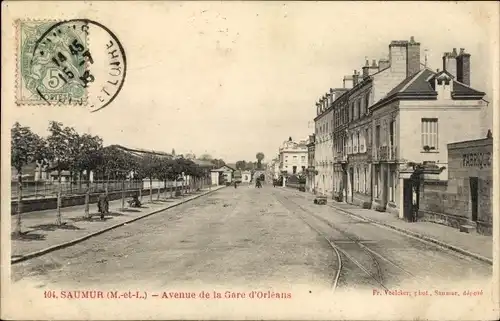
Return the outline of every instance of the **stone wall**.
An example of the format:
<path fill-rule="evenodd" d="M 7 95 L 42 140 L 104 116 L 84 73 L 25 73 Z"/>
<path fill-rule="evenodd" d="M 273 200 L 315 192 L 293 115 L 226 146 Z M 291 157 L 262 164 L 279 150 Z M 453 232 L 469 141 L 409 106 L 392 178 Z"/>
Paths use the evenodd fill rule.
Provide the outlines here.
<path fill-rule="evenodd" d="M 420 188 L 419 219 L 448 225 L 458 228 L 464 224 L 476 226 L 477 232 L 482 234 L 491 235 L 492 231 L 492 199 L 493 195 L 492 150 L 492 139 L 477 140 L 448 144 L 448 181 L 423 181 Z M 477 221 L 473 221 L 470 182 L 472 176 L 478 179 L 478 206 Z"/>
<path fill-rule="evenodd" d="M 22 202 L 22 213 L 52 209 L 57 209 L 57 198 L 46 198 L 44 199 L 27 199 Z M 75 196 L 63 197 L 62 202 L 62 207 L 67 207 L 85 204 L 85 195 L 77 195 Z M 122 196 L 121 190 L 117 192 L 112 192 L 108 193 L 109 200 L 115 200 L 120 199 Z M 11 215 L 17 214 L 17 207 L 18 203 L 17 200 L 11 202 Z M 90 195 L 90 199 L 89 204 L 97 203 L 98 196 L 101 194 L 95 193 Z M 125 192 L 125 197 L 127 198 L 131 197 L 139 191 L 137 190 L 130 190 Z M 143 189 L 142 193 L 142 197 L 150 195 L 150 189 Z M 153 188 L 153 194 L 157 193 L 158 189 Z M 179 190 L 183 187 L 177 185 L 177 190 Z M 166 190 L 170 192 L 171 187 L 167 187 Z M 161 192 L 165 192 L 164 188 L 160 188 Z"/>

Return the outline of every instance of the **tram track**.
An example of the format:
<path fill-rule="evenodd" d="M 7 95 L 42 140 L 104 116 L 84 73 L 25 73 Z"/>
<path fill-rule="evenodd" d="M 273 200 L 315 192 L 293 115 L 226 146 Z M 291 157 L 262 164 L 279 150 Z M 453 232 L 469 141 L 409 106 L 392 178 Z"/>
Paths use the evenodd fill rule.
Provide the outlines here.
<path fill-rule="evenodd" d="M 305 220 L 302 216 L 298 215 L 297 215 L 301 220 L 313 230 L 318 233 L 319 236 L 323 237 L 334 251 L 337 257 L 338 265 L 337 272 L 332 282 L 331 287 L 334 292 L 337 289 L 342 269 L 342 261 L 341 256 L 339 250 L 336 245 L 332 243 L 330 239 L 325 236 L 322 232 Z M 283 205 L 289 212 L 293 212 L 289 209 L 289 206 L 278 197 L 276 197 L 277 201 Z"/>
<path fill-rule="evenodd" d="M 350 233 L 336 226 L 330 221 L 297 203 L 290 198 L 283 195 L 277 196 L 279 202 L 285 206 L 288 210 L 293 212 L 303 221 L 312 228 L 320 235 L 325 238 L 337 254 L 339 265 L 336 275 L 335 291 L 342 276 L 346 273 L 345 269 L 348 262 L 342 262 L 342 256 L 351 262 L 369 278 L 375 285 L 380 287 L 385 290 L 388 290 L 390 285 L 394 280 L 388 278 L 384 275 L 384 271 L 397 271 L 397 273 L 392 273 L 392 276 L 396 275 L 396 279 L 403 281 L 399 276 L 402 272 L 406 278 L 415 279 L 422 279 L 376 251 L 364 244 L 362 240 Z M 370 263 L 364 264 L 356 256 L 360 255 L 359 250 L 362 250 L 362 256 Z M 336 233 L 339 234 L 346 240 L 339 240 L 335 241 L 331 236 Z M 295 209 L 298 209 L 307 215 L 300 215 Z M 386 269 L 382 268 L 385 263 Z"/>

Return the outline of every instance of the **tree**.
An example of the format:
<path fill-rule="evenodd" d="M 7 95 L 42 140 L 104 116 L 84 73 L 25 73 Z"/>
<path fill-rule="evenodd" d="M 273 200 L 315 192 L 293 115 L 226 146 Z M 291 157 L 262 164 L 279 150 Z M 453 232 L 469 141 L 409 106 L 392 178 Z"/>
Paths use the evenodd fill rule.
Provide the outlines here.
<path fill-rule="evenodd" d="M 158 172 L 160 165 L 161 161 L 160 160 L 157 156 L 149 154 L 147 154 L 141 159 L 140 164 L 140 176 L 144 177 L 149 179 L 150 197 L 150 202 L 152 202 L 153 193 L 152 186 L 153 179 L 157 178 L 159 173 Z"/>
<path fill-rule="evenodd" d="M 257 168 L 260 169 L 261 169 L 262 163 L 263 158 L 264 160 L 264 154 L 262 152 L 258 152 L 256 155 L 257 163 Z"/>
<path fill-rule="evenodd" d="M 15 234 L 20 235 L 22 231 L 21 215 L 22 211 L 22 187 L 23 167 L 34 162 L 40 163 L 39 166 L 43 166 L 43 164 L 47 162 L 49 156 L 45 140 L 32 132 L 29 127 L 23 127 L 17 121 L 11 129 L 11 164 L 17 171 L 18 188 L 17 211 L 17 219 L 16 223 Z"/>
<path fill-rule="evenodd" d="M 199 159 L 202 160 L 211 161 L 213 159 L 211 155 L 209 154 L 202 154 Z"/>
<path fill-rule="evenodd" d="M 97 170 L 99 165 L 102 164 L 102 139 L 98 136 L 93 136 L 88 134 L 84 134 L 79 137 L 79 148 L 76 160 L 73 166 L 78 171 L 80 179 L 79 178 L 79 183 L 81 186 L 81 179 L 84 175 L 85 171 L 86 188 L 85 201 L 85 217 L 90 218 L 89 204 L 90 198 L 90 173 Z"/>
<path fill-rule="evenodd" d="M 51 168 L 56 170 L 58 174 L 58 185 L 57 208 L 57 215 L 56 224 L 61 226 L 62 222 L 61 214 L 62 194 L 61 172 L 64 170 L 69 170 L 71 165 L 70 162 L 74 160 L 75 146 L 74 140 L 77 134 L 73 129 L 69 127 L 63 128 L 63 124 L 52 120 L 49 124 L 49 130 L 50 134 L 47 139 L 48 153 L 50 157 L 51 164 Z"/>
<path fill-rule="evenodd" d="M 236 169 L 241 170 L 245 170 L 247 169 L 247 165 L 246 161 L 242 160 L 236 162 Z"/>
<path fill-rule="evenodd" d="M 167 191 L 167 181 L 170 180 L 171 176 L 170 174 L 172 166 L 173 166 L 173 160 L 162 158 L 159 162 L 157 170 L 158 172 L 158 178 L 164 182 L 165 196 L 165 200 L 167 197 L 166 195 Z"/>
<path fill-rule="evenodd" d="M 219 168 L 225 165 L 226 163 L 221 159 L 213 159 L 211 160 L 212 164 L 213 164 L 218 168 Z"/>
<path fill-rule="evenodd" d="M 255 168 L 255 164 L 252 162 L 247 162 L 246 165 L 246 170 L 253 171 Z"/>

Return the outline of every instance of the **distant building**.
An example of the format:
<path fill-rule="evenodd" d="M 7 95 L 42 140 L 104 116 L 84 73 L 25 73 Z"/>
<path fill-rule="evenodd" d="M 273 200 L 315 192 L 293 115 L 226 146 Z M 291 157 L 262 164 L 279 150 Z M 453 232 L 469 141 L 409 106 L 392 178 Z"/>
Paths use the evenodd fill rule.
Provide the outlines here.
<path fill-rule="evenodd" d="M 212 169 L 211 172 L 211 181 L 212 185 L 223 185 L 227 183 L 231 183 L 233 180 L 233 174 L 235 170 L 235 169 L 226 165 L 223 166 L 217 169 Z"/>
<path fill-rule="evenodd" d="M 306 190 L 314 194 L 316 186 L 315 181 L 316 176 L 315 163 L 315 134 L 313 134 L 309 136 L 309 143 L 307 144 L 308 154 L 307 179 L 306 177 Z"/>
<path fill-rule="evenodd" d="M 315 124 L 315 143 L 314 147 L 315 155 L 315 169 L 318 173 L 315 179 L 315 189 L 317 193 L 327 196 L 332 196 L 334 188 L 334 159 L 333 155 L 334 141 L 334 123 L 335 111 L 333 107 L 336 100 L 343 94 L 348 91 L 348 88 L 340 88 L 332 89 L 323 96 L 316 105 L 316 111 L 317 115 L 314 120 Z"/>
<path fill-rule="evenodd" d="M 251 175 L 252 176 L 250 171 L 246 170 L 242 171 L 241 172 L 241 182 L 244 183 L 250 183 L 251 179 Z"/>
<path fill-rule="evenodd" d="M 298 174 L 304 172 L 308 165 L 308 161 L 307 140 L 302 140 L 298 142 L 294 142 L 291 137 L 286 141 L 285 140 L 279 149 L 280 173 L 286 173 L 287 175 Z"/>

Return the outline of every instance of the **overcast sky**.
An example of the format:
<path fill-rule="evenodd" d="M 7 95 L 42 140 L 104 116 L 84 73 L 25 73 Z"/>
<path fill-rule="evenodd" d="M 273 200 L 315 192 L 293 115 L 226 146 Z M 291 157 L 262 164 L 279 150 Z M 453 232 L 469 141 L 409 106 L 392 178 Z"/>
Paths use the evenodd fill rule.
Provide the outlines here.
<path fill-rule="evenodd" d="M 390 40 L 409 40 L 411 35 L 422 44 L 422 63 L 427 48 L 429 68 L 442 68 L 441 57 L 443 52 L 455 48 L 465 48 L 471 55 L 472 87 L 492 94 L 492 73 L 490 47 L 492 36 L 488 13 L 498 9 L 494 2 L 488 4 L 443 2 L 353 3 L 250 2 L 244 3 L 178 2 L 122 2 L 118 4 L 65 2 L 56 6 L 46 2 L 35 4 L 9 3 L 3 14 L 6 35 L 13 41 L 13 29 L 8 21 L 18 17 L 45 18 L 87 18 L 101 22 L 115 33 L 125 48 L 128 62 L 127 79 L 121 92 L 112 104 L 95 114 L 77 107 L 15 107 L 13 98 L 14 86 L 13 78 L 2 68 L 2 86 L 10 99 L 1 107 L 10 107 L 14 116 L 3 121 L 18 121 L 45 135 L 49 120 L 57 120 L 74 127 L 79 131 L 100 135 L 106 144 L 117 143 L 132 147 L 170 151 L 174 147 L 178 153 L 192 152 L 198 155 L 205 153 L 232 163 L 240 159 L 253 160 L 259 150 L 266 155 L 265 161 L 276 155 L 279 145 L 290 136 L 294 139 L 301 139 L 313 132 L 312 120 L 315 115 L 315 101 L 331 87 L 341 87 L 343 76 L 361 68 L 366 56 L 370 59 L 387 58 Z M 3 57 L 14 53 L 2 51 Z"/>

